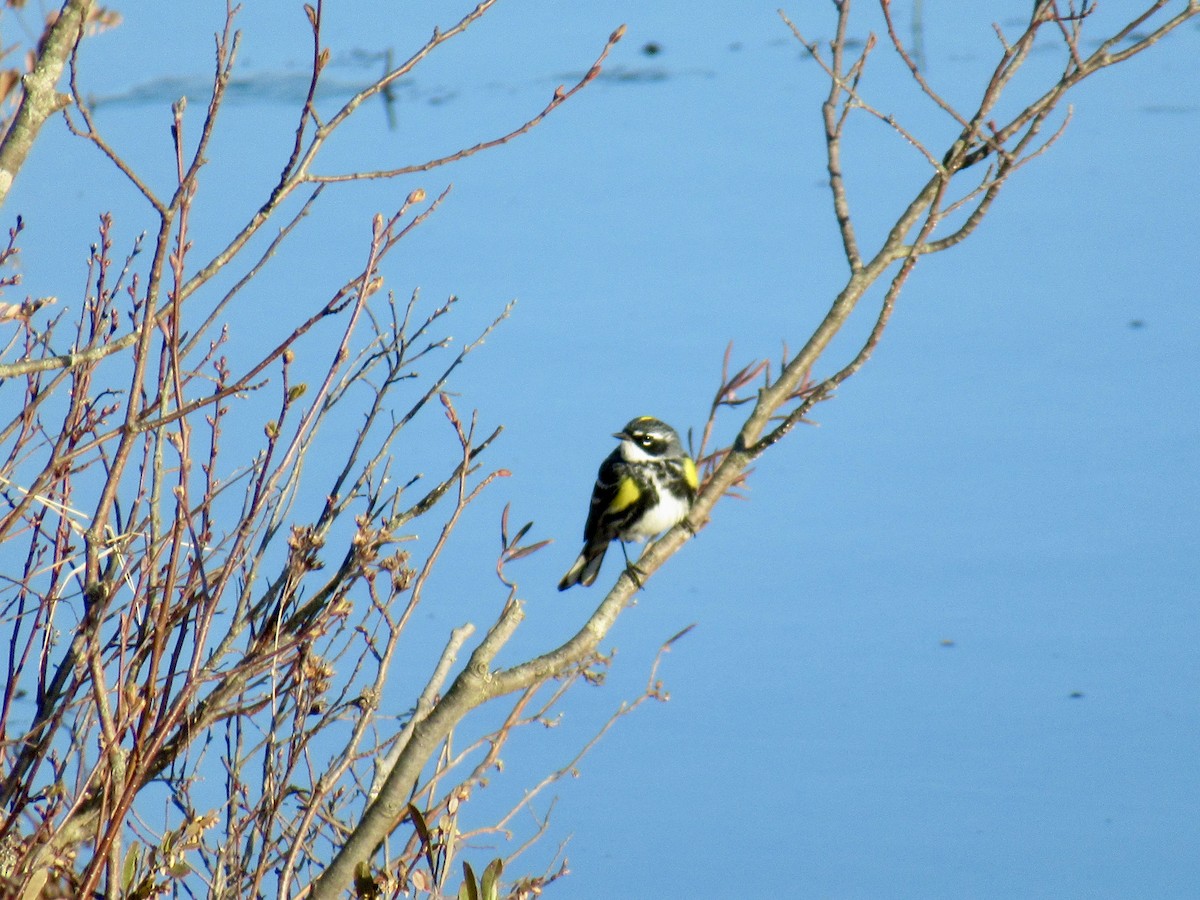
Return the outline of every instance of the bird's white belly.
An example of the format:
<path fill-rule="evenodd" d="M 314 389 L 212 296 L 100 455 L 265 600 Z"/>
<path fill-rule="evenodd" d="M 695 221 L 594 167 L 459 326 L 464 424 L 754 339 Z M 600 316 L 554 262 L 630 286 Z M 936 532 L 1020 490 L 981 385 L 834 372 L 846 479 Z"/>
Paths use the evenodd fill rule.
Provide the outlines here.
<path fill-rule="evenodd" d="M 624 541 L 644 541 L 671 528 L 682 520 L 688 512 L 688 503 L 663 489 L 659 489 L 660 503 L 647 513 L 635 526 L 624 531 L 620 536 Z"/>

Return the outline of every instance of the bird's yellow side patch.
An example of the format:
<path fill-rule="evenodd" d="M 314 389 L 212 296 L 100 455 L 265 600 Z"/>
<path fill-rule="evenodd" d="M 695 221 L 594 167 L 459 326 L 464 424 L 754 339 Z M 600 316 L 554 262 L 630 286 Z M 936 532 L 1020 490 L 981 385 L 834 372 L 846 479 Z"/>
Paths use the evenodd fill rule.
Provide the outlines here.
<path fill-rule="evenodd" d="M 684 470 L 684 476 L 686 481 L 693 491 L 697 490 L 698 486 L 698 476 L 696 467 L 694 461 L 689 457 L 685 457 L 683 466 Z"/>
<path fill-rule="evenodd" d="M 641 492 L 637 483 L 633 478 L 626 477 L 621 480 L 617 492 L 608 508 L 609 512 L 617 512 L 630 506 L 639 499 Z"/>

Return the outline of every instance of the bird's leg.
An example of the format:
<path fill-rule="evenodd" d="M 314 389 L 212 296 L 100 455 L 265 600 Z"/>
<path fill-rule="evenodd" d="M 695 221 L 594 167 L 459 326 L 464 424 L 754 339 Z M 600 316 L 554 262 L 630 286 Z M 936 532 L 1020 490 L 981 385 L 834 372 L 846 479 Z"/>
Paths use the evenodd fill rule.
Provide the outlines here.
<path fill-rule="evenodd" d="M 644 574 L 635 564 L 630 561 L 627 552 L 625 540 L 620 542 L 626 565 L 626 571 L 638 589 L 641 590 L 643 586 L 639 576 Z M 643 553 L 645 548 L 643 546 Z"/>

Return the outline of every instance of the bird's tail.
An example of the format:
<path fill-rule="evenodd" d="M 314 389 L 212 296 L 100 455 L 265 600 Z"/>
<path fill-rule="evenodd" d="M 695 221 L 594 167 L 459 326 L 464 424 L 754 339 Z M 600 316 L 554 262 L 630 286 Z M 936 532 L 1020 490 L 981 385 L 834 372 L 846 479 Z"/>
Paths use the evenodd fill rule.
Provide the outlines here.
<path fill-rule="evenodd" d="M 563 591 L 577 584 L 587 587 L 592 585 L 598 576 L 607 548 L 607 543 L 596 546 L 585 546 L 583 550 L 574 563 L 558 584 L 558 590 Z"/>

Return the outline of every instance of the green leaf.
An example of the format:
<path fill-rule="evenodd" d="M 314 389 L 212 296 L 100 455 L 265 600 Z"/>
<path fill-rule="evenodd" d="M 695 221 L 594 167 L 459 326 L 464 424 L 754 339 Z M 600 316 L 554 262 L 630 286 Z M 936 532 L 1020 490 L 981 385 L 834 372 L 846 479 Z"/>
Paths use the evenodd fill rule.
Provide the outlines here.
<path fill-rule="evenodd" d="M 130 846 L 126 854 L 122 868 L 121 885 L 124 893 L 129 893 L 138 869 L 139 857 L 139 845 L 133 842 Z"/>
<path fill-rule="evenodd" d="M 496 858 L 485 868 L 480 889 L 480 900 L 499 900 L 499 882 L 503 867 L 503 858 Z"/>
<path fill-rule="evenodd" d="M 426 860 L 436 881 L 437 878 L 437 868 L 434 857 L 428 826 L 422 814 L 413 804 L 408 803 L 408 814 L 422 843 Z"/>
<path fill-rule="evenodd" d="M 462 864 L 464 876 L 464 880 L 459 892 L 459 896 L 460 900 L 480 900 L 480 896 L 476 877 L 469 863 L 464 860 Z"/>
<path fill-rule="evenodd" d="M 171 876 L 177 879 L 183 878 L 190 874 L 192 870 L 189 864 L 183 858 L 173 862 L 169 865 L 167 870 Z"/>

